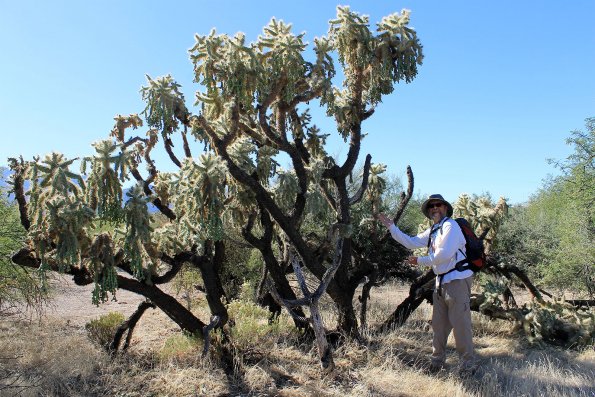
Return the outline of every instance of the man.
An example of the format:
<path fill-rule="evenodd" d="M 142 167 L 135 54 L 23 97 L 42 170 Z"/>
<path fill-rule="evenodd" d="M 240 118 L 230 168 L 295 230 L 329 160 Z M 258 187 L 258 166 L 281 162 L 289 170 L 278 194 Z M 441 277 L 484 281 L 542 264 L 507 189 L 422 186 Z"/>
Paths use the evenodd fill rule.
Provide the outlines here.
<path fill-rule="evenodd" d="M 472 336 L 470 305 L 470 296 L 473 274 L 472 270 L 459 271 L 455 269 L 457 263 L 465 258 L 466 253 L 464 236 L 457 222 L 451 219 L 453 208 L 440 194 L 432 194 L 421 206 L 422 213 L 433 222 L 433 226 L 425 231 L 413 237 L 403 233 L 385 214 L 379 214 L 378 218 L 389 230 L 393 238 L 408 249 L 428 247 L 428 254 L 424 256 L 408 256 L 408 264 L 431 267 L 437 276 L 433 298 L 432 328 L 433 332 L 433 350 L 430 370 L 435 373 L 444 368 L 447 339 L 452 329 L 460 359 L 460 371 L 462 375 L 474 374 L 476 368 Z"/>

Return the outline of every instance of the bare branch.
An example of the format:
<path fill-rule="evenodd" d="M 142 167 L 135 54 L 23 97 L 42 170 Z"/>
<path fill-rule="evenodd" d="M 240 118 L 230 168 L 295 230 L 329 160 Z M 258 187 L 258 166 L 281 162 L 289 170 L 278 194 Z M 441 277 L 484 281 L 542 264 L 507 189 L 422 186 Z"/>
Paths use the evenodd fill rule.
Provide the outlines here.
<path fill-rule="evenodd" d="M 24 174 L 26 169 L 26 165 L 21 155 L 19 161 L 15 158 L 8 158 L 10 168 L 13 172 L 12 178 L 9 183 L 13 186 L 12 191 L 14 194 L 18 205 L 21 224 L 26 230 L 29 230 L 31 224 L 28 215 L 27 203 L 24 190 Z"/>
<path fill-rule="evenodd" d="M 191 158 L 193 156 L 192 155 L 188 141 L 187 136 L 187 127 L 186 124 L 183 132 L 181 132 L 181 134 L 183 141 L 183 146 L 185 154 L 185 155 L 187 158 Z"/>
<path fill-rule="evenodd" d="M 293 267 L 298 283 L 302 292 L 306 298 L 310 298 L 311 294 L 309 290 L 298 259 L 296 255 L 292 255 L 294 256 L 291 259 L 291 263 Z"/>
<path fill-rule="evenodd" d="M 369 153 L 366 157 L 364 166 L 363 171 L 362 182 L 360 187 L 354 196 L 349 200 L 349 205 L 353 205 L 357 203 L 362 199 L 368 184 L 369 174 L 371 163 L 371 156 Z"/>
<path fill-rule="evenodd" d="M 396 224 L 399 220 L 412 196 L 414 187 L 414 179 L 411 167 L 408 164 L 406 174 L 407 172 L 408 186 L 406 195 L 402 192 L 400 203 L 393 221 Z"/>
<path fill-rule="evenodd" d="M 169 137 L 165 136 L 164 137 L 164 145 L 165 149 L 171 160 L 177 167 L 181 168 L 181 163 L 177 157 L 174 153 L 172 148 L 174 147 L 173 143 Z"/>
<path fill-rule="evenodd" d="M 318 300 L 325 292 L 334 276 L 342 261 L 342 256 L 343 244 L 344 238 L 339 238 L 336 245 L 335 256 L 332 266 L 328 269 L 324 275 L 321 283 L 317 289 L 312 295 L 312 299 Z"/>
<path fill-rule="evenodd" d="M 152 200 L 152 204 L 164 215 L 171 220 L 177 219 L 175 213 L 167 206 L 163 204 L 160 198 L 156 197 Z M 131 172 L 135 179 L 142 183 L 144 194 L 151 197 L 153 193 L 150 187 L 148 182 L 144 180 L 140 174 L 137 169 L 132 169 Z"/>
<path fill-rule="evenodd" d="M 126 350 L 129 346 L 134 329 L 140 319 L 146 310 L 149 308 L 155 309 L 155 305 L 149 301 L 145 301 L 140 303 L 137 309 L 131 316 L 131 317 L 119 326 L 110 345 L 109 344 L 108 350 L 112 355 L 116 353 L 119 348 L 120 343 L 124 333 L 128 331 L 126 339 L 122 350 Z"/>

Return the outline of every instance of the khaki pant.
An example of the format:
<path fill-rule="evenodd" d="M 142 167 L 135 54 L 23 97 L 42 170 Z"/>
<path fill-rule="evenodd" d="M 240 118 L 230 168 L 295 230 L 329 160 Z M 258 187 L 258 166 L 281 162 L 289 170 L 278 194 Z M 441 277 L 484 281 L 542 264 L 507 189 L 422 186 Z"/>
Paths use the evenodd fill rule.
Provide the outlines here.
<path fill-rule="evenodd" d="M 453 330 L 455 339 L 456 349 L 459 355 L 461 368 L 474 366 L 474 349 L 472 339 L 472 332 L 470 306 L 470 293 L 473 276 L 465 279 L 452 280 L 451 282 L 442 285 L 441 292 L 434 291 L 433 296 L 433 312 L 432 316 L 433 342 L 432 365 L 443 365 L 446 358 L 446 346 L 449 333 Z"/>

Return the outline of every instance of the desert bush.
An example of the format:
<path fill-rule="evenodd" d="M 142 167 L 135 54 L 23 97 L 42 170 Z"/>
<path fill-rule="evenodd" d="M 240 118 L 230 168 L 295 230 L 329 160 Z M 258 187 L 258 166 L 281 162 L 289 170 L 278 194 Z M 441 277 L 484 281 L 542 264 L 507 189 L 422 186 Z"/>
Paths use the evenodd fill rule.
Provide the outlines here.
<path fill-rule="evenodd" d="M 173 280 L 172 285 L 177 295 L 181 294 L 186 303 L 186 307 L 191 310 L 193 303 L 193 295 L 196 291 L 196 287 L 203 285 L 202 277 L 198 269 L 185 264 Z"/>
<path fill-rule="evenodd" d="M 257 346 L 263 346 L 277 340 L 282 336 L 290 337 L 295 330 L 293 324 L 287 315 L 283 314 L 270 321 L 270 312 L 266 309 L 249 300 L 232 300 L 227 307 L 233 325 L 231 328 L 231 335 L 234 345 L 239 349 Z"/>
<path fill-rule="evenodd" d="M 119 312 L 111 312 L 101 316 L 97 319 L 92 320 L 85 325 L 89 338 L 94 342 L 105 348 L 109 347 L 110 344 L 118 327 L 126 320 L 123 314 Z"/>
<path fill-rule="evenodd" d="M 174 361 L 178 362 L 190 357 L 199 357 L 203 345 L 201 341 L 196 337 L 187 333 L 176 333 L 165 340 L 163 347 L 159 350 L 158 355 L 159 359 L 163 362 L 170 361 Z"/>
<path fill-rule="evenodd" d="M 499 240 L 497 251 L 504 261 L 517 265 L 527 271 L 532 278 L 549 288 L 555 288 L 559 291 L 566 289 L 595 296 L 595 268 L 593 264 L 595 260 L 595 205 L 595 168 L 593 161 L 595 150 L 595 118 L 588 118 L 586 122 L 586 131 L 573 131 L 566 143 L 573 148 L 574 152 L 564 160 L 550 160 L 563 172 L 560 176 L 546 180 L 540 190 L 530 198 L 527 204 L 514 209 L 504 224 L 498 236 Z"/>
<path fill-rule="evenodd" d="M 3 183 L 3 168 L 0 167 L 0 313 L 10 311 L 23 303 L 30 308 L 39 309 L 47 296 L 47 284 L 43 289 L 38 277 L 35 277 L 34 272 L 22 268 L 13 264 L 10 257 L 23 243 L 26 231 L 20 224 L 18 212 L 15 204 L 9 200 L 4 188 L 1 187 Z"/>

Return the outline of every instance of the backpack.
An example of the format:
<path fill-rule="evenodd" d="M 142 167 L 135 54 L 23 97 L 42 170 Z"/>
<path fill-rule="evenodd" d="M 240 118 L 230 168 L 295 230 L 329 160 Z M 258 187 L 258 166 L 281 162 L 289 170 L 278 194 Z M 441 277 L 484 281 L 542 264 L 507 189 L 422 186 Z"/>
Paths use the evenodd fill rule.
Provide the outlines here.
<path fill-rule="evenodd" d="M 479 271 L 485 267 L 486 259 L 483 242 L 475 233 L 472 227 L 466 219 L 462 218 L 456 218 L 455 220 L 459 226 L 465 239 L 466 254 L 459 250 L 466 258 L 456 263 L 455 268 L 446 273 L 449 273 L 455 270 L 461 271 L 468 270 L 472 270 L 474 273 Z M 438 230 L 438 229 L 431 231 L 429 240 L 428 241 L 428 249 L 429 249 L 432 234 Z M 442 223 L 439 227 L 440 232 L 442 232 Z"/>

